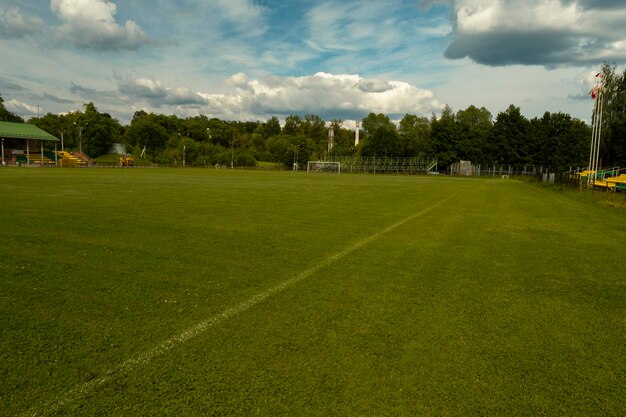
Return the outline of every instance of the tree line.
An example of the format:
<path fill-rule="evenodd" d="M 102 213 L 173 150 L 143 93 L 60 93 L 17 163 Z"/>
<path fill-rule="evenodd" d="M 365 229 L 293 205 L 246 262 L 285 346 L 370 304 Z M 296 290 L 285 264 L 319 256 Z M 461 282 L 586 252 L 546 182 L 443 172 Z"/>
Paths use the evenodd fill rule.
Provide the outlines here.
<path fill-rule="evenodd" d="M 335 156 L 415 157 L 422 156 L 438 158 L 440 168 L 445 169 L 451 164 L 460 160 L 469 160 L 476 164 L 509 164 L 550 166 L 557 170 L 587 165 L 592 127 L 568 114 L 546 112 L 543 116 L 528 119 L 521 114 L 520 108 L 512 105 L 494 117 L 486 108 L 473 106 L 455 112 L 447 105 L 440 114 L 427 117 L 407 114 L 396 124 L 387 115 L 371 113 L 361 121 L 360 143 L 355 145 L 355 132 L 344 127 L 342 120 L 333 120 L 328 124 L 317 115 L 289 115 L 282 125 L 275 116 L 263 122 L 226 121 L 205 116 L 182 117 L 137 111 L 128 125 L 122 125 L 109 114 L 100 112 L 92 102 L 84 105 L 84 110 L 61 115 L 49 114 L 28 121 L 58 137 L 63 134 L 65 149 L 81 149 L 90 156 L 95 157 L 105 154 L 114 143 L 125 143 L 130 154 L 143 154 L 147 160 L 166 165 L 180 165 L 184 152 L 187 166 L 202 166 L 232 163 L 237 166 L 253 166 L 258 161 L 276 162 L 290 166 L 296 158 L 301 162 Z M 603 68 L 605 87 L 605 97 L 601 156 L 604 166 L 626 165 L 626 69 L 623 74 L 616 73 L 615 67 L 605 64 Z M 16 121 L 20 118 L 6 110 L 0 97 L 0 119 Z M 334 132 L 334 147 L 328 150 L 329 128 Z"/>

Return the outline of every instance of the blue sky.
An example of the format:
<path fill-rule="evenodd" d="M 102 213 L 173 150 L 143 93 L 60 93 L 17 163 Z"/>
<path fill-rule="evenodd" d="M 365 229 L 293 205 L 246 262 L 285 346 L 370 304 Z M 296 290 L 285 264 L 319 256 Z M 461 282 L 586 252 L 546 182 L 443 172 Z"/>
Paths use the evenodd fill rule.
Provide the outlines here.
<path fill-rule="evenodd" d="M 136 110 L 184 116 L 204 115 L 230 120 L 264 120 L 275 115 L 281 119 L 290 114 L 316 114 L 327 120 L 343 119 L 347 126 L 371 112 L 384 113 L 398 120 L 405 113 L 429 116 L 448 103 L 456 112 L 472 104 L 489 109 L 494 117 L 513 103 L 528 117 L 540 116 L 544 111 L 563 112 L 588 121 L 593 105 L 586 95 L 602 62 L 615 62 L 621 69 L 626 61 L 626 4 L 621 0 L 389 0 L 385 1 L 161 0 L 106 1 L 102 0 L 0 0 L 0 44 L 1 52 L 0 93 L 9 109 L 27 118 L 40 114 L 75 111 L 88 101 L 127 124 Z"/>

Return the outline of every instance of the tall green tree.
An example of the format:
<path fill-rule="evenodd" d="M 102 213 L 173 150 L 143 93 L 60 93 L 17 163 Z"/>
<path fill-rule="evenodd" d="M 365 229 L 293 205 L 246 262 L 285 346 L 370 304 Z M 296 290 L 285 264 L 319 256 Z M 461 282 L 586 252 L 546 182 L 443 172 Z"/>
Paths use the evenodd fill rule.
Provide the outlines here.
<path fill-rule="evenodd" d="M 181 121 L 180 125 L 180 129 L 185 136 L 191 138 L 197 142 L 202 142 L 209 141 L 209 119 L 204 115 L 199 116 L 187 118 Z"/>
<path fill-rule="evenodd" d="M 48 113 L 38 118 L 33 118 L 29 120 L 29 123 L 33 124 L 45 131 L 56 137 L 60 137 L 62 130 L 65 130 L 63 126 L 61 117 L 59 115 Z"/>
<path fill-rule="evenodd" d="M 145 147 L 148 155 L 153 156 L 157 155 L 165 149 L 169 136 L 168 130 L 160 123 L 155 114 L 147 113 L 134 118 L 125 131 L 125 137 L 128 144 L 133 145 L 138 149 Z"/>
<path fill-rule="evenodd" d="M 212 144 L 220 145 L 226 148 L 230 148 L 236 135 L 236 131 L 235 126 L 225 121 L 215 118 L 209 119 L 209 125 L 208 127 Z"/>
<path fill-rule="evenodd" d="M 331 121 L 331 127 L 334 132 L 334 147 L 331 153 L 336 156 L 350 156 L 354 155 L 355 151 L 354 140 L 354 132 L 350 130 L 343 127 L 343 121 L 339 119 L 335 119 Z"/>
<path fill-rule="evenodd" d="M 109 114 L 99 112 L 94 103 L 90 102 L 84 105 L 84 111 L 77 111 L 62 115 L 55 115 L 50 113 L 38 118 L 33 118 L 28 121 L 58 138 L 63 137 L 63 146 L 65 150 L 77 150 L 82 149 L 84 153 L 92 157 L 96 157 L 106 153 L 114 142 L 120 142 L 122 129 L 121 124 Z"/>
<path fill-rule="evenodd" d="M 262 137 L 265 141 L 271 137 L 279 135 L 281 132 L 281 128 L 279 120 L 276 116 L 273 116 L 269 119 L 258 128 L 258 132 Z"/>
<path fill-rule="evenodd" d="M 314 142 L 309 138 L 303 135 L 280 135 L 269 138 L 266 142 L 266 157 L 273 162 L 278 162 L 282 163 L 287 167 L 291 167 L 294 162 L 297 158 L 300 163 L 309 160 L 314 147 Z"/>
<path fill-rule="evenodd" d="M 601 150 L 602 162 L 604 166 L 626 165 L 626 68 L 621 74 L 616 71 L 616 67 L 605 63 L 602 68 L 603 80 L 604 87 L 602 93 L 603 104 Z"/>
<path fill-rule="evenodd" d="M 467 160 L 477 163 L 483 163 L 487 162 L 489 158 L 487 154 L 488 140 L 490 134 L 493 127 L 492 116 L 490 112 L 484 107 L 478 108 L 471 104 L 467 109 L 458 111 L 455 118 L 458 125 L 458 137 L 456 143 L 456 150 L 460 159 Z"/>
<path fill-rule="evenodd" d="M 361 125 L 366 137 L 374 133 L 379 127 L 384 127 L 390 130 L 394 130 L 397 128 L 393 123 L 388 116 L 381 113 L 377 114 L 373 113 L 369 113 L 362 121 Z"/>
<path fill-rule="evenodd" d="M 398 157 L 402 156 L 402 146 L 396 130 L 385 125 L 381 125 L 371 134 L 366 138 L 361 153 L 364 156 L 373 157 Z"/>
<path fill-rule="evenodd" d="M 92 101 L 84 105 L 84 112 L 81 117 L 82 139 L 82 146 L 83 152 L 92 157 L 96 157 L 107 153 L 112 144 L 120 141 L 121 124 L 116 120 L 112 118 L 109 113 L 100 113 Z"/>
<path fill-rule="evenodd" d="M 392 157 L 401 156 L 403 151 L 396 127 L 387 115 L 381 114 L 369 113 L 362 121 L 362 127 L 365 134 L 362 140 L 361 151 L 361 155 L 366 156 L 394 156 Z"/>
<path fill-rule="evenodd" d="M 532 155 L 530 151 L 529 142 L 530 122 L 521 113 L 520 108 L 510 104 L 507 110 L 498 114 L 490 137 L 491 149 L 491 155 L 494 163 L 507 164 L 523 164 L 532 163 Z"/>
<path fill-rule="evenodd" d="M 437 157 L 439 162 L 438 166 L 442 169 L 447 169 L 451 164 L 459 161 L 459 157 L 457 151 L 457 145 L 460 135 L 459 126 L 456 120 L 456 116 L 450 106 L 446 105 L 442 111 L 439 119 L 433 114 L 431 121 L 431 134 L 429 150 L 429 154 Z"/>
<path fill-rule="evenodd" d="M 587 124 L 566 114 L 546 112 L 541 118 L 534 118 L 530 120 L 531 130 L 529 142 L 536 147 L 532 150 L 532 164 L 550 166 L 557 170 L 562 171 L 586 165 L 588 159 L 591 133 L 590 128 Z"/>
<path fill-rule="evenodd" d="M 301 125 L 301 133 L 312 140 L 315 143 L 319 143 L 323 141 L 327 140 L 328 130 L 324 121 L 320 116 L 312 114 L 308 114 L 304 116 Z"/>
<path fill-rule="evenodd" d="M 282 129 L 282 133 L 285 135 L 296 135 L 301 133 L 301 127 L 302 121 L 299 115 L 290 115 L 285 118 L 285 123 Z"/>
<path fill-rule="evenodd" d="M 399 138 L 401 143 L 403 156 L 407 157 L 422 156 L 426 154 L 431 131 L 430 121 L 426 117 L 407 114 L 406 113 L 399 123 L 398 130 Z"/>

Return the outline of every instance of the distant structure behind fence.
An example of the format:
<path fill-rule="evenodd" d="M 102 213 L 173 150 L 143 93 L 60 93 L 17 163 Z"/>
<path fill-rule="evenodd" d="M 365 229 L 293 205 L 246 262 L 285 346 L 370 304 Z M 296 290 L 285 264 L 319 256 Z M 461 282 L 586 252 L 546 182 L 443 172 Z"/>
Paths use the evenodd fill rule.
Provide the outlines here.
<path fill-rule="evenodd" d="M 469 161 L 461 161 L 451 165 L 449 171 L 449 175 L 462 176 L 487 176 L 505 178 L 520 176 L 533 177 L 539 181 L 552 184 L 557 184 L 579 189 L 581 178 L 580 174 L 586 167 L 572 167 L 566 172 L 556 172 L 553 168 L 548 166 L 530 165 L 492 164 L 493 165 L 481 164 L 473 164 Z"/>

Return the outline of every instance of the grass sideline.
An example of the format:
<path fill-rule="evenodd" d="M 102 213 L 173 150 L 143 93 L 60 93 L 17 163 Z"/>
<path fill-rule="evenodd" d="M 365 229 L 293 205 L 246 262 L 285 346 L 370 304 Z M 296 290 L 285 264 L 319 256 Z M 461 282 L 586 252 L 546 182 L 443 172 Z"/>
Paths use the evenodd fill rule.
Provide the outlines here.
<path fill-rule="evenodd" d="M 626 220 L 622 214 L 602 209 L 577 198 L 513 180 L 357 175 L 323 175 L 287 172 L 188 169 L 71 170 L 0 169 L 0 207 L 3 213 L 0 268 L 0 415 L 330 415 L 623 415 L 626 411 L 626 323 L 623 318 L 626 305 Z M 117 373 L 97 388 L 55 407 L 70 391 L 95 381 L 128 360 L 157 347 L 166 340 L 308 270 L 315 271 L 295 285 L 237 313 L 195 337 L 143 363 Z M 333 255 L 366 241 L 342 257 L 326 263 Z M 386 233 L 379 233 L 402 220 L 402 225 Z"/>

